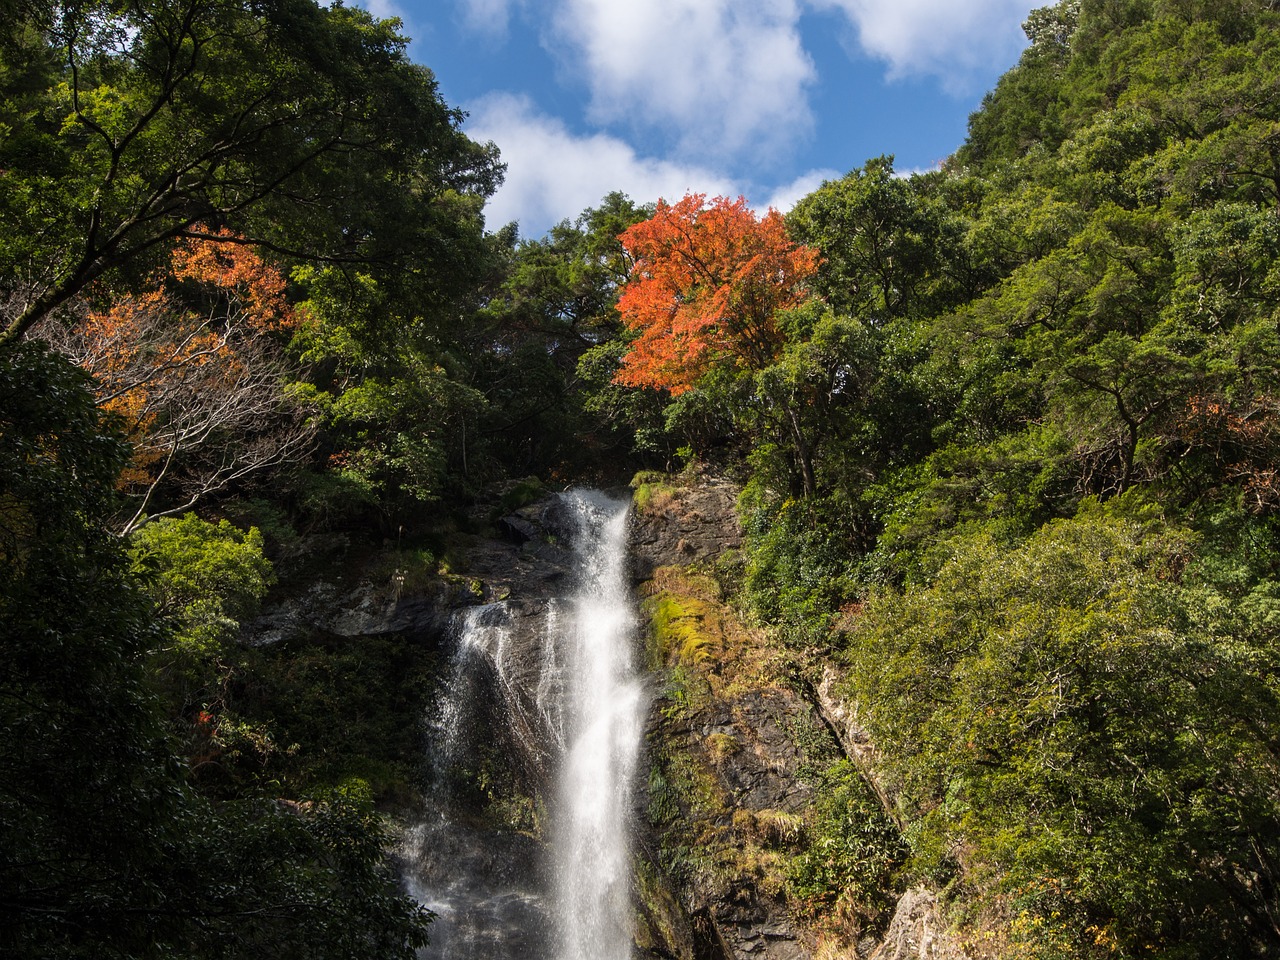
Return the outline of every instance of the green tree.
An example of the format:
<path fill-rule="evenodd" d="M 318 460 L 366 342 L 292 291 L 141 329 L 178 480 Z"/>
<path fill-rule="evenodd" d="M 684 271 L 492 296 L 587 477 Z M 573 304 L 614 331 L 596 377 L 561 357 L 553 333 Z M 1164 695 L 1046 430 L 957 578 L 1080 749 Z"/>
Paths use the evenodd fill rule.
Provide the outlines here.
<path fill-rule="evenodd" d="M 8 133 L 0 150 L 5 186 L 0 204 L 0 286 L 5 298 L 5 344 L 112 272 L 136 266 L 179 236 L 225 239 L 220 227 L 267 248 L 342 262 L 401 262 L 430 268 L 437 293 L 470 275 L 465 258 L 479 247 L 480 206 L 501 175 L 494 148 L 475 145 L 458 130 L 462 115 L 442 103 L 430 72 L 409 62 L 396 21 L 381 21 L 352 6 L 321 7 L 307 0 L 274 0 L 253 6 L 238 0 L 131 0 L 123 4 L 42 2 L 12 6 L 0 39 L 0 122 Z"/>
<path fill-rule="evenodd" d="M 3 945 L 15 955 L 38 950 L 54 956 L 58 946 L 136 937 L 138 920 L 126 918 L 130 911 L 153 907 L 163 894 L 148 878 L 127 878 L 121 866 L 132 863 L 145 874 L 154 869 L 180 803 L 177 780 L 146 686 L 140 658 L 157 640 L 146 602 L 127 577 L 119 542 L 96 523 L 96 514 L 111 501 L 115 475 L 124 464 L 128 449 L 105 430 L 83 374 L 43 348 L 25 347 L 0 359 L 0 618 L 4 625 L 0 674 L 0 818 L 4 823 L 0 852 L 0 899 L 4 902 Z"/>
<path fill-rule="evenodd" d="M 270 563 L 263 554 L 263 539 L 256 527 L 242 532 L 224 519 L 215 524 L 189 513 L 181 518 L 165 518 L 145 526 L 131 536 L 129 546 L 133 572 L 154 600 L 154 614 L 165 626 L 171 642 L 152 651 L 147 665 L 168 701 L 166 710 L 182 734 L 204 739 L 225 698 L 228 679 L 234 672 L 226 661 L 242 621 L 253 616 L 275 577 Z"/>
<path fill-rule="evenodd" d="M 949 254 L 960 254 L 960 244 L 944 211 L 925 197 L 924 178 L 905 179 L 895 176 L 892 157 L 882 156 L 871 160 L 839 180 L 827 182 L 797 204 L 787 218 L 788 231 L 800 242 L 817 248 L 822 256 L 815 287 L 837 311 L 880 325 L 896 317 L 920 315 L 941 304 L 934 303 L 941 297 L 945 299 L 950 280 Z"/>
<path fill-rule="evenodd" d="M 884 771 L 910 820 L 916 868 L 944 872 L 959 866 L 976 888 L 991 883 L 1012 915 L 1012 932 L 1049 957 L 1059 948 L 1075 956 L 1270 956 L 1278 947 L 1267 904 L 1280 860 L 1280 826 L 1273 800 L 1280 701 L 1272 679 L 1280 652 L 1273 632 L 1247 629 L 1214 589 L 1190 579 L 1178 582 L 1191 550 L 1185 534 L 1154 521 L 1092 506 L 1072 520 L 1050 523 L 1022 544 L 1002 544 L 986 532 L 939 546 L 941 565 L 927 589 L 875 598 L 848 638 L 852 690 L 885 757 Z"/>
<path fill-rule="evenodd" d="M 604 197 L 600 204 L 554 226 L 542 239 L 520 241 L 512 247 L 498 284 L 478 315 L 474 355 L 481 358 L 471 380 L 490 400 L 490 415 L 486 428 L 505 461 L 527 473 L 552 470 L 564 476 L 576 468 L 591 470 L 620 453 L 630 455 L 636 429 L 652 422 L 657 405 L 610 384 L 618 367 L 621 323 L 616 307 L 619 292 L 632 263 L 618 236 L 652 212 L 617 191 Z"/>
<path fill-rule="evenodd" d="M 429 307 L 370 272 L 346 273 L 334 267 L 303 267 L 295 271 L 295 280 L 308 295 L 301 308 L 309 319 L 292 343 L 302 362 L 310 366 L 309 382 L 298 387 L 297 394 L 320 411 L 327 462 L 325 472 L 304 483 L 301 495 L 305 511 L 321 522 L 339 522 L 372 515 L 387 523 L 391 517 L 415 504 L 439 502 L 473 477 L 481 478 L 493 470 L 480 437 L 481 417 L 487 402 L 483 392 L 467 384 L 469 359 L 460 347 L 466 335 L 455 315 L 451 325 L 425 311 Z M 467 309 L 466 300 L 453 308 Z"/>
<path fill-rule="evenodd" d="M 833 318 L 795 330 L 751 393 L 755 426 L 746 496 L 746 600 L 785 636 L 820 652 L 845 634 L 852 671 L 849 691 L 882 754 L 882 774 L 896 791 L 916 874 L 950 886 L 959 914 L 979 918 L 1012 955 L 1042 957 L 1275 956 L 1280 812 L 1275 803 L 1277 710 L 1274 524 L 1280 502 L 1277 313 L 1275 96 L 1280 15 L 1267 0 L 1081 0 L 1034 11 L 1026 26 L 1032 45 L 971 120 L 969 142 L 937 173 L 900 182 L 877 160 L 799 203 L 790 223 L 797 238 L 820 246 L 825 259 L 812 284 L 834 308 Z M 836 330 L 852 328 L 842 312 L 861 320 L 871 361 L 854 397 L 825 397 L 821 374 Z M 787 456 L 775 434 L 784 407 L 768 391 L 803 410 L 821 495 L 786 499 Z M 1142 503 L 1160 502 L 1173 520 L 1163 524 Z"/>

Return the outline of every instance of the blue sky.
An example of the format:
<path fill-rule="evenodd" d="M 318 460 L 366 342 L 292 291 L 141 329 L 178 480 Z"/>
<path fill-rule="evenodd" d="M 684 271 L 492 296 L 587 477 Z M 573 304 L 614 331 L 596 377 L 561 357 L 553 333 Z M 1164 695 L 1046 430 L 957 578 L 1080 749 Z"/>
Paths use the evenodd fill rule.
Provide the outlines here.
<path fill-rule="evenodd" d="M 879 154 L 894 154 L 898 171 L 928 169 L 955 150 L 965 135 L 968 116 L 1000 75 L 1014 63 L 1026 41 L 1020 28 L 1034 0 L 364 0 L 373 13 L 403 19 L 414 59 L 434 70 L 446 102 L 469 113 L 465 129 L 476 140 L 496 142 L 508 166 L 506 182 L 485 211 L 490 229 L 514 219 L 527 239 L 597 203 L 610 190 L 622 190 L 638 202 L 678 198 L 688 191 L 746 197 L 753 207 L 785 209 L 825 179 L 835 178 Z"/>

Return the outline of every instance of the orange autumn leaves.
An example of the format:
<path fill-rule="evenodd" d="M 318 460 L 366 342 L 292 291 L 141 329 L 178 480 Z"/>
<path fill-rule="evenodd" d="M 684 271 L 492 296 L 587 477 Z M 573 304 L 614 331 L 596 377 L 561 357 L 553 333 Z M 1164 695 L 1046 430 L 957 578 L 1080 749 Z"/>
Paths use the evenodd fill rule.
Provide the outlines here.
<path fill-rule="evenodd" d="M 619 239 L 635 263 L 617 306 L 625 325 L 638 333 L 614 380 L 623 386 L 662 388 L 676 396 L 690 389 L 713 364 L 728 361 L 754 371 L 768 366 L 781 351 L 783 337 L 774 320 L 778 312 L 795 306 L 805 297 L 804 284 L 817 270 L 819 251 L 793 243 L 787 236 L 782 215 L 771 209 L 759 220 L 742 199 L 719 197 L 707 203 L 705 194 L 689 194 L 673 205 L 660 200 L 653 217 L 626 230 Z"/>
<path fill-rule="evenodd" d="M 155 415 L 150 401 L 167 386 L 213 363 L 221 363 L 230 377 L 242 366 L 236 346 L 264 333 L 292 328 L 297 319 L 284 298 L 285 280 L 278 270 L 264 262 L 251 248 L 229 241 L 233 235 L 223 230 L 218 240 L 186 240 L 172 251 L 167 278 L 160 279 L 154 289 L 121 297 L 108 309 L 88 312 L 81 330 L 81 365 L 94 374 L 98 384 L 100 405 L 141 426 Z M 196 289 L 198 296 L 181 301 L 170 288 L 176 284 Z"/>
<path fill-rule="evenodd" d="M 122 488 L 139 498 L 138 512 L 125 530 L 142 521 L 160 484 L 166 484 L 166 499 L 181 508 L 251 472 L 284 461 L 303 447 L 308 435 L 283 391 L 287 379 L 279 336 L 297 326 L 299 318 L 286 300 L 284 276 L 232 233 L 224 231 L 206 238 L 179 241 L 148 289 L 117 297 L 108 308 L 87 310 L 73 326 L 43 325 L 41 334 L 93 375 L 98 406 L 122 417 L 135 452 L 120 479 Z"/>

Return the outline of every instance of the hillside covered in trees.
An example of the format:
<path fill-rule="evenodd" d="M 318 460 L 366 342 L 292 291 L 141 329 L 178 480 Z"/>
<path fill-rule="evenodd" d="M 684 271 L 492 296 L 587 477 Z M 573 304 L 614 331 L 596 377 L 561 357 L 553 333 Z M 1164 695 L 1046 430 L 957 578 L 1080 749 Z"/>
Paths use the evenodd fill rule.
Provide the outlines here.
<path fill-rule="evenodd" d="M 534 240 L 482 217 L 504 173 L 497 146 L 472 142 L 393 22 L 305 0 L 126 0 L 118 3 L 0 0 L 0 954 L 17 957 L 410 957 L 428 931 L 426 912 L 396 889 L 385 820 L 414 788 L 399 751 L 413 733 L 388 729 L 373 702 L 412 696 L 425 667 L 390 646 L 277 652 L 240 645 L 237 634 L 278 578 L 306 578 L 309 547 L 338 536 L 381 550 L 402 579 L 449 576 L 452 544 L 532 488 L 627 481 L 633 472 L 707 464 L 740 480 L 746 555 L 734 603 L 810 665 L 833 664 L 871 739 L 894 836 L 868 851 L 851 810 L 833 816 L 827 861 L 811 863 L 806 895 L 819 911 L 870 874 L 938 890 L 973 957 L 1261 958 L 1280 955 L 1280 19 L 1271 0 L 1064 0 L 1029 17 L 1030 47 L 972 115 L 967 142 L 935 172 L 899 177 L 891 157 L 866 158 L 780 215 L 726 197 L 630 198 L 618 193 Z"/>

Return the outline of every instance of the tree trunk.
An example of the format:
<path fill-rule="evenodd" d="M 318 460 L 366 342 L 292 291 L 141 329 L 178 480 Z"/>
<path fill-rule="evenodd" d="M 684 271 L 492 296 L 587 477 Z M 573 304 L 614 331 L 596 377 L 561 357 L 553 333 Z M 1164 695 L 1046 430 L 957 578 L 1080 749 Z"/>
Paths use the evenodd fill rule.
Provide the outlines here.
<path fill-rule="evenodd" d="M 794 447 L 802 481 L 803 495 L 808 498 L 816 493 L 816 485 L 812 460 L 812 454 L 801 426 L 798 412 L 791 403 L 785 404 L 789 429 Z"/>

